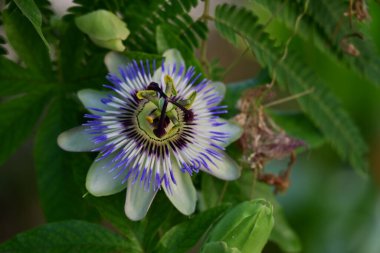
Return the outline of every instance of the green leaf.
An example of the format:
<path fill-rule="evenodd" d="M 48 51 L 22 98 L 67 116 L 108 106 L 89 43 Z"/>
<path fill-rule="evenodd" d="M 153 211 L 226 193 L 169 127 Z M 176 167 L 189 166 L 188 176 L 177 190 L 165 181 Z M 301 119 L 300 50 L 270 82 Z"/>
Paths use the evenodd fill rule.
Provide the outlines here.
<path fill-rule="evenodd" d="M 12 47 L 16 52 L 18 56 L 27 66 L 31 70 L 40 76 L 47 80 L 51 80 L 53 75 L 51 65 L 50 59 L 48 51 L 46 47 L 42 42 L 32 25 L 22 13 L 16 8 L 12 9 L 8 9 L 3 12 L 4 26 L 7 38 Z"/>
<path fill-rule="evenodd" d="M 141 223 L 143 238 L 142 243 L 145 249 L 150 249 L 154 248 L 157 244 L 157 242 L 160 238 L 160 231 L 165 231 L 173 226 L 172 224 L 176 224 L 178 216 L 180 216 L 181 220 L 186 218 L 176 210 L 166 195 L 163 191 L 157 193 L 153 202 L 145 219 Z M 161 214 L 158 216 L 157 214 Z"/>
<path fill-rule="evenodd" d="M 156 248 L 155 252 L 175 253 L 186 252 L 198 242 L 198 241 L 207 230 L 218 218 L 223 212 L 227 209 L 226 206 L 219 206 L 198 214 L 193 218 L 180 224 L 173 227 L 163 235 Z"/>
<path fill-rule="evenodd" d="M 24 68 L 4 57 L 0 57 L 0 96 L 8 96 L 20 94 L 38 90 L 43 89 L 44 84 L 44 80 L 37 76 L 27 69 Z"/>
<path fill-rule="evenodd" d="M 315 126 L 306 116 L 306 115 L 300 112 L 284 112 L 268 110 L 270 116 L 279 126 L 285 130 L 287 134 L 296 138 L 304 141 L 307 145 L 307 149 L 316 148 L 324 144 L 325 140 L 324 136 L 321 133 Z"/>
<path fill-rule="evenodd" d="M 46 94 L 31 93 L 26 95 L 21 95 L 1 104 L 0 105 L 0 164 L 4 163 L 31 133 L 45 105 Z"/>
<path fill-rule="evenodd" d="M 41 29 L 42 23 L 42 16 L 40 11 L 34 1 L 32 0 L 24 1 L 26 0 L 13 0 L 21 11 L 25 16 L 32 24 L 34 28 L 37 32 L 40 37 L 43 41 L 47 48 L 49 49 L 49 45 L 43 34 Z"/>
<path fill-rule="evenodd" d="M 129 239 L 134 248 L 139 250 L 139 252 L 143 252 L 140 242 L 142 236 L 140 232 L 141 232 L 140 224 L 132 221 L 127 218 L 124 212 L 125 195 L 125 191 L 111 196 L 103 197 L 98 197 L 88 196 L 90 203 L 96 207 L 100 213 L 102 217 L 108 221 L 120 232 L 127 238 Z"/>
<path fill-rule="evenodd" d="M 75 182 L 72 167 L 73 160 L 80 157 L 76 154 L 70 154 L 60 149 L 57 144 L 57 136 L 62 132 L 78 124 L 76 117 L 76 105 L 71 101 L 56 96 L 49 106 L 46 116 L 40 126 L 36 135 L 34 152 L 35 164 L 37 171 L 37 180 L 42 208 L 48 221 L 54 221 L 68 219 L 86 218 L 91 219 L 95 217 L 87 205 L 86 201 L 82 198 L 83 192 Z"/>
<path fill-rule="evenodd" d="M 279 48 L 274 46 L 274 43 L 263 30 L 262 26 L 256 24 L 257 20 L 253 13 L 244 9 L 228 5 L 222 5 L 217 7 L 215 15 L 216 22 L 222 24 L 224 30 L 219 32 L 224 36 L 229 36 L 229 32 L 234 32 L 245 39 L 254 53 L 260 64 L 267 67 L 272 75 L 276 74 L 276 80 L 281 84 L 288 87 L 289 91 L 293 94 L 297 94 L 314 88 L 314 92 L 298 99 L 300 105 L 303 110 L 313 121 L 315 125 L 319 128 L 343 159 L 347 159 L 356 170 L 360 174 L 364 175 L 368 170 L 368 163 L 365 157 L 367 151 L 367 147 L 358 129 L 347 113 L 341 106 L 335 96 L 327 89 L 325 85 L 312 70 L 296 52 L 291 50 L 289 51 L 285 60 L 279 61 L 282 57 L 283 52 Z M 225 38 L 231 40 L 230 36 Z"/>
<path fill-rule="evenodd" d="M 213 207 L 217 206 L 220 196 L 220 191 L 223 187 L 220 187 L 220 182 L 218 182 L 218 180 L 211 176 L 206 174 L 203 174 L 201 180 L 201 194 L 202 192 L 200 199 L 200 205 L 199 205 L 201 210 L 206 210 Z"/>
<path fill-rule="evenodd" d="M 136 252 L 140 252 L 133 247 L 128 240 L 118 235 L 111 232 L 105 228 L 99 225 L 77 220 L 69 220 L 71 221 L 66 221 L 47 224 L 20 234 L 0 246 L 0 253 L 42 253 L 100 253 L 123 252 L 128 252 L 132 253 Z"/>
<path fill-rule="evenodd" d="M 83 68 L 85 56 L 85 37 L 72 22 L 67 25 L 64 31 L 59 43 L 59 56 L 58 60 L 61 61 L 59 65 L 61 77 L 64 81 L 69 82 L 75 80 L 83 74 Z"/>

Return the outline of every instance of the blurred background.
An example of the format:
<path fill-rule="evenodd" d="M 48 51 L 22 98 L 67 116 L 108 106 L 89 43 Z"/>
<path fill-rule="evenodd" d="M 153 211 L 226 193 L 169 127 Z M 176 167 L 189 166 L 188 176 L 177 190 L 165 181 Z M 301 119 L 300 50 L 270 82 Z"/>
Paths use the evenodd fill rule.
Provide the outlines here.
<path fill-rule="evenodd" d="M 326 144 L 300 155 L 291 176 L 291 185 L 288 191 L 278 196 L 289 222 L 300 237 L 303 245 L 303 252 L 320 253 L 352 252 L 375 253 L 380 252 L 380 196 L 379 192 L 380 178 L 380 89 L 376 87 L 329 56 L 313 47 L 308 47 L 300 41 L 293 41 L 307 61 L 317 70 L 320 77 L 325 80 L 331 90 L 340 98 L 342 103 L 359 127 L 369 146 L 368 158 L 371 165 L 370 175 L 367 179 L 358 176 L 348 164 L 341 161 L 335 152 Z M 19 232 L 29 229 L 44 223 L 43 213 L 39 205 L 32 151 L 33 138 L 30 138 L 12 157 L 9 161 L 0 167 L 0 242 L 10 238 Z M 211 24 L 208 45 L 208 59 L 218 58 L 222 66 L 227 67 L 232 61 L 240 56 L 243 50 L 237 50 L 219 37 Z M 261 69 L 252 56 L 247 53 L 226 78 L 224 82 L 229 83 L 254 77 Z M 371 18 L 368 25 L 378 50 L 380 53 L 380 5 L 370 0 L 369 11 Z M 56 0 L 52 2 L 53 7 L 59 17 L 64 14 L 71 1 Z M 265 252 L 281 252 L 273 245 L 268 245 Z M 271 33 L 281 35 L 282 31 L 274 25 L 271 29 Z M 202 8 L 193 10 L 193 16 L 198 17 Z M 282 165 L 277 163 L 269 164 L 270 170 Z M 223 1 L 211 1 L 213 7 Z M 229 1 L 239 5 L 246 1 Z"/>

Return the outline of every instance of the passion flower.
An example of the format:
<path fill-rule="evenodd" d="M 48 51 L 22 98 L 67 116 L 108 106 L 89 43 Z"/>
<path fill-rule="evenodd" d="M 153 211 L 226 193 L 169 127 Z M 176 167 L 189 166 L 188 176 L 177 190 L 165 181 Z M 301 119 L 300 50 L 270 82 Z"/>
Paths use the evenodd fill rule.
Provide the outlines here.
<path fill-rule="evenodd" d="M 194 213 L 196 202 L 196 191 L 191 180 L 192 175 L 200 170 L 225 180 L 234 180 L 240 176 L 240 167 L 224 151 L 225 146 L 240 137 L 242 131 L 239 126 L 219 117 L 226 112 L 226 107 L 219 104 L 224 95 L 224 84 L 211 82 L 206 79 L 200 80 L 193 67 L 186 69 L 177 51 L 172 50 L 165 52 L 166 59 L 156 71 L 155 62 L 143 61 L 133 61 L 125 66 L 119 67 L 119 74 L 109 74 L 108 79 L 113 85 L 104 85 L 109 91 L 98 91 L 87 89 L 78 92 L 78 97 L 90 113 L 85 115 L 87 122 L 81 126 L 66 131 L 58 137 L 58 144 L 63 150 L 81 152 L 87 151 L 100 152 L 89 169 L 86 180 L 86 189 L 94 196 L 104 196 L 114 194 L 127 188 L 125 212 L 131 220 L 140 220 L 145 216 L 158 190 L 163 189 L 170 200 L 179 211 L 186 215 Z"/>

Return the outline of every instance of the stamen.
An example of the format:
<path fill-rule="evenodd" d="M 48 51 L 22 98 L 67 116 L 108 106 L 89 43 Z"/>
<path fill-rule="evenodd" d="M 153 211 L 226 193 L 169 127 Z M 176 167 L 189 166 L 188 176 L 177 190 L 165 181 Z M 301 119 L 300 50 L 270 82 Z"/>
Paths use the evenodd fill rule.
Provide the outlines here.
<path fill-rule="evenodd" d="M 172 100 L 170 100 L 171 103 L 175 105 L 179 108 L 184 112 L 184 119 L 186 122 L 190 122 L 193 121 L 194 117 L 194 113 L 191 111 L 193 110 L 187 109 L 182 105 L 176 101 Z"/>

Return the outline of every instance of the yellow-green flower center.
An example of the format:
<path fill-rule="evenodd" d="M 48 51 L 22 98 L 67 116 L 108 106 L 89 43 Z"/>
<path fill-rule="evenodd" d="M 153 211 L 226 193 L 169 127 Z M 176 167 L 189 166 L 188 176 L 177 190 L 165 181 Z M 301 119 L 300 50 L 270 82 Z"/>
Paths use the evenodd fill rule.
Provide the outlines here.
<path fill-rule="evenodd" d="M 150 101 L 145 101 L 147 102 L 141 104 L 140 109 L 137 113 L 137 123 L 139 128 L 145 135 L 150 137 L 149 138 L 160 142 L 175 138 L 181 131 L 183 127 L 183 120 L 182 111 L 177 108 L 172 107 L 170 113 L 173 118 L 177 119 L 177 122 L 173 123 L 174 120 L 172 120 L 167 116 L 165 116 L 165 122 L 163 130 L 165 134 L 160 137 L 155 134 L 155 130 L 159 127 L 158 124 L 162 114 L 158 112 L 158 108 L 154 103 Z"/>

